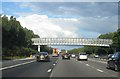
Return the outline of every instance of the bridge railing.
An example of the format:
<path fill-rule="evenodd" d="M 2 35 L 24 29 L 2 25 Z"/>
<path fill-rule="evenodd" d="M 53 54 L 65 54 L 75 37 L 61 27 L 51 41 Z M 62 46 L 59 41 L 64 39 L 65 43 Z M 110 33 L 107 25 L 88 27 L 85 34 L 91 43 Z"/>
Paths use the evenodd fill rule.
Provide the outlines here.
<path fill-rule="evenodd" d="M 32 38 L 33 44 L 34 45 L 88 45 L 101 46 L 110 46 L 108 45 L 112 44 L 112 40 L 110 39 L 104 39 L 90 38 Z"/>

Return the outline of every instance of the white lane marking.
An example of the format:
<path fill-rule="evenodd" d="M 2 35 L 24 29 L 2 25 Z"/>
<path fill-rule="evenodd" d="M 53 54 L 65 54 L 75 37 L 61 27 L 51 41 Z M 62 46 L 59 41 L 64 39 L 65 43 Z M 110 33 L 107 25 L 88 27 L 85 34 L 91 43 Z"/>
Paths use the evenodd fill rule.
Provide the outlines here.
<path fill-rule="evenodd" d="M 94 67 L 89 65 L 90 64 L 87 64 L 83 63 L 87 66 L 89 66 L 94 69 L 95 69 L 100 72 L 104 72 L 100 69 L 98 69 Z"/>
<path fill-rule="evenodd" d="M 97 71 L 102 72 L 104 72 L 102 70 L 98 69 L 97 70 Z"/>
<path fill-rule="evenodd" d="M 47 73 L 48 72 L 49 74 L 52 70 L 53 69 L 48 69 Z"/>
<path fill-rule="evenodd" d="M 52 70 L 52 71 L 50 75 L 50 79 L 52 78 L 55 66 Z M 59 61 L 59 59 L 56 60 L 57 63 L 54 64 L 57 65 Z"/>
<path fill-rule="evenodd" d="M 114 77 L 117 77 L 114 75 L 110 74 L 106 72 L 96 68 L 90 65 L 88 66 L 100 72 L 102 72 L 106 74 L 110 75 Z M 81 63 L 85 65 L 86 65 L 86 64 L 80 61 L 79 62 Z M 95 61 L 94 59 L 93 61 Z M 90 58 L 90 60 L 91 60 L 91 59 Z"/>
<path fill-rule="evenodd" d="M 53 75 L 53 74 L 51 71 L 50 78 L 51 79 Z"/>
<path fill-rule="evenodd" d="M 5 70 L 6 69 L 15 67 L 27 64 L 34 62 L 35 60 L 32 61 L 23 63 L 15 65 L 2 68 L 0 68 L 0 70 Z"/>
<path fill-rule="evenodd" d="M 86 64 L 86 66 L 91 66 L 88 64 Z"/>
<path fill-rule="evenodd" d="M 53 64 L 54 67 L 56 64 Z"/>
<path fill-rule="evenodd" d="M 16 59 L 11 61 L 14 61 L 25 60 L 35 59 L 35 57 L 29 58 L 31 57 L 26 57 L 28 58 Z"/>
<path fill-rule="evenodd" d="M 93 61 L 103 63 L 107 64 L 107 62 L 101 61 L 98 60 L 98 61 L 90 59 L 88 60 Z"/>

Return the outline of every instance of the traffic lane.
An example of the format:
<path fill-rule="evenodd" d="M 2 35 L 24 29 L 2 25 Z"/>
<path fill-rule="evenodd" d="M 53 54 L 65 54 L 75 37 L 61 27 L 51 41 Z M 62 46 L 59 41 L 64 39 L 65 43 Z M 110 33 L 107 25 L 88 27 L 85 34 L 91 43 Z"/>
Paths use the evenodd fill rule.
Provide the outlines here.
<path fill-rule="evenodd" d="M 98 58 L 90 58 L 89 56 L 89 59 L 100 61 L 107 62 L 108 59 L 104 59 Z"/>
<path fill-rule="evenodd" d="M 51 74 L 47 72 L 53 65 L 54 62 L 57 61 L 57 58 L 51 58 L 51 61 L 49 62 L 35 62 L 37 61 L 24 65 L 13 68 L 2 70 L 2 77 L 49 77 L 50 75 Z"/>
<path fill-rule="evenodd" d="M 14 65 L 23 63 L 31 61 L 36 59 L 36 57 L 30 58 L 29 57 L 27 58 L 14 60 L 2 60 L 2 68 L 5 67 L 11 66 Z M 50 56 L 49 54 L 50 58 L 52 58 L 51 53 Z"/>
<path fill-rule="evenodd" d="M 60 58 L 57 65 L 56 66 L 53 70 L 51 74 L 51 77 L 117 77 L 110 74 L 107 74 L 103 72 L 100 71 L 100 70 L 93 68 L 91 68 L 88 64 L 84 64 L 80 62 L 82 61 L 79 62 L 74 59 L 68 60 L 63 60 Z M 88 60 L 87 62 L 89 62 Z"/>
<path fill-rule="evenodd" d="M 2 68 L 14 65 L 23 63 L 28 62 L 36 59 L 27 59 L 25 60 L 10 60 L 6 61 L 8 60 L 3 60 L 2 63 Z"/>
<path fill-rule="evenodd" d="M 88 61 L 82 61 L 83 64 L 87 64 L 90 65 L 90 66 L 100 70 L 104 72 L 105 73 L 110 74 L 114 76 L 118 77 L 118 72 L 114 71 L 115 70 L 108 69 L 106 68 L 107 64 L 107 62 L 98 60 L 90 59 L 89 57 Z"/>

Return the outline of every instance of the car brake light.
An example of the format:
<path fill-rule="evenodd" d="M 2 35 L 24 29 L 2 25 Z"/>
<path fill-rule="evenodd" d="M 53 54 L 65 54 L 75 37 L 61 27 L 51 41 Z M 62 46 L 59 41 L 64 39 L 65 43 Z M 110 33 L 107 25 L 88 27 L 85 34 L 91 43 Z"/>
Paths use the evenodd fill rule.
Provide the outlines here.
<path fill-rule="evenodd" d="M 117 61 L 120 62 L 120 60 Z"/>

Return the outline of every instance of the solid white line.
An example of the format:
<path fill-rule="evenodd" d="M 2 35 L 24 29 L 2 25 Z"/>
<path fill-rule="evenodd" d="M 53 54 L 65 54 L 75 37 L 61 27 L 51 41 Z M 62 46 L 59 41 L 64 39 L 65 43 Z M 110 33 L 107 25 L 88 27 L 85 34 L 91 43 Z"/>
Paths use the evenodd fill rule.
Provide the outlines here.
<path fill-rule="evenodd" d="M 50 78 L 51 79 L 53 75 L 53 74 L 51 71 Z"/>
<path fill-rule="evenodd" d="M 34 62 L 35 60 L 32 61 L 23 63 L 15 65 L 2 68 L 0 68 L 0 70 L 5 70 L 6 69 L 15 67 L 27 64 Z"/>

